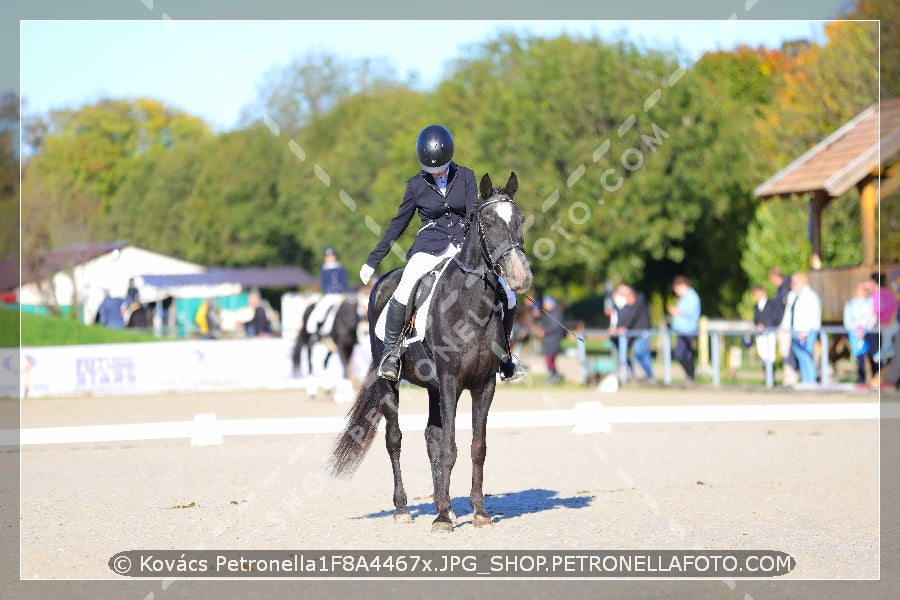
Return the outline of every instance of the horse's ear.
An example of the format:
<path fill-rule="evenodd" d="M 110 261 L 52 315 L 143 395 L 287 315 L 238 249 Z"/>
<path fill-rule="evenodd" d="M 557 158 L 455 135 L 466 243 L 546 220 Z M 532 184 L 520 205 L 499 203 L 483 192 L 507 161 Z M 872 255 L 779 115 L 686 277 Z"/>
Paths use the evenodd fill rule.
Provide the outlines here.
<path fill-rule="evenodd" d="M 518 187 L 517 175 L 513 172 L 511 172 L 509 179 L 505 187 L 506 191 L 512 199 L 517 191 Z"/>
<path fill-rule="evenodd" d="M 485 199 L 491 196 L 492 190 L 492 183 L 488 173 L 485 173 L 480 182 L 479 188 L 479 192 L 482 199 Z"/>

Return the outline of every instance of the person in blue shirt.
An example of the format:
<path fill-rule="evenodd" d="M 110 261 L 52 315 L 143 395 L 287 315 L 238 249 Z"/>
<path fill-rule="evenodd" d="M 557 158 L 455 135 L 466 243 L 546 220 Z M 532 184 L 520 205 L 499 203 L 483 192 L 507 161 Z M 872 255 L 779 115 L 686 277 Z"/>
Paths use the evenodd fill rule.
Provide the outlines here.
<path fill-rule="evenodd" d="M 125 324 L 122 311 L 123 303 L 123 298 L 112 298 L 108 289 L 104 289 L 104 298 L 99 308 L 98 312 L 99 322 L 103 325 L 110 328 L 124 328 Z"/>
<path fill-rule="evenodd" d="M 866 361 L 868 354 L 868 346 L 865 334 L 869 331 L 877 328 L 877 321 L 873 301 L 867 281 L 860 281 L 855 285 L 853 297 L 844 305 L 843 314 L 843 325 L 847 332 L 851 352 L 857 363 L 857 373 L 858 383 L 865 385 L 867 380 Z"/>
<path fill-rule="evenodd" d="M 698 334 L 701 305 L 699 296 L 691 286 L 690 281 L 687 277 L 680 275 L 673 279 L 673 290 L 678 299 L 676 305 L 668 307 L 668 311 L 672 317 L 671 328 L 677 336 L 675 349 L 673 355 L 682 366 L 689 381 L 693 383 L 695 376 L 693 346 Z"/>

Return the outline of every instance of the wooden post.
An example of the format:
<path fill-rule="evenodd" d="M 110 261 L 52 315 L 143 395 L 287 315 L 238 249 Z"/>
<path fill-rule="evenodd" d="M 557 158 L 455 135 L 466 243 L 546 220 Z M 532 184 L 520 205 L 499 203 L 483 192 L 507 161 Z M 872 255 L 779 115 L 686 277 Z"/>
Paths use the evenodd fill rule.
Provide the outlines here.
<path fill-rule="evenodd" d="M 698 323 L 698 336 L 697 340 L 698 350 L 698 367 L 697 371 L 704 374 L 710 373 L 710 345 L 709 338 L 708 317 L 701 316 Z"/>
<path fill-rule="evenodd" d="M 900 163 L 898 163 L 885 170 L 880 179 L 878 202 L 892 193 L 900 187 Z"/>
<path fill-rule="evenodd" d="M 812 247 L 812 255 L 810 261 L 811 268 L 817 270 L 822 268 L 821 253 L 821 219 L 822 213 L 826 205 L 830 202 L 831 198 L 824 190 L 817 190 L 811 193 L 810 199 L 809 230 Z"/>
<path fill-rule="evenodd" d="M 868 266 L 876 265 L 876 208 L 878 201 L 874 178 L 868 177 L 858 184 L 860 192 L 860 203 L 862 250 L 862 264 Z"/>

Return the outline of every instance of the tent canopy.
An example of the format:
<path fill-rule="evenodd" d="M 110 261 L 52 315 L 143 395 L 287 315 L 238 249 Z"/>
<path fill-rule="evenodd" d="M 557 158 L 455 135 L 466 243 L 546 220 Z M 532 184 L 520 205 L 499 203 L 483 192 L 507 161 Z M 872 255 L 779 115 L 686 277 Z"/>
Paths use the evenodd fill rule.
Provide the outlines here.
<path fill-rule="evenodd" d="M 199 273 L 171 274 L 167 275 L 155 274 L 142 275 L 136 278 L 136 282 L 140 289 L 142 298 L 146 296 L 156 298 L 168 296 L 177 297 L 215 297 L 239 293 L 242 288 L 289 288 L 315 285 L 316 279 L 304 269 L 297 266 L 278 267 L 232 268 L 212 268 Z"/>

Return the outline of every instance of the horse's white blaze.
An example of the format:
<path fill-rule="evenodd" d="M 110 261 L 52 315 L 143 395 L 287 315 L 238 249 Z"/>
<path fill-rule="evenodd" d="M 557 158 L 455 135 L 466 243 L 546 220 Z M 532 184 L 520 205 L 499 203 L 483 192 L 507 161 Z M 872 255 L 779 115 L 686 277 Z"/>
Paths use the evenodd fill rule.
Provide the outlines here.
<path fill-rule="evenodd" d="M 513 212 L 512 206 L 508 203 L 501 203 L 494 208 L 498 216 L 502 218 L 509 225 L 511 222 Z"/>

